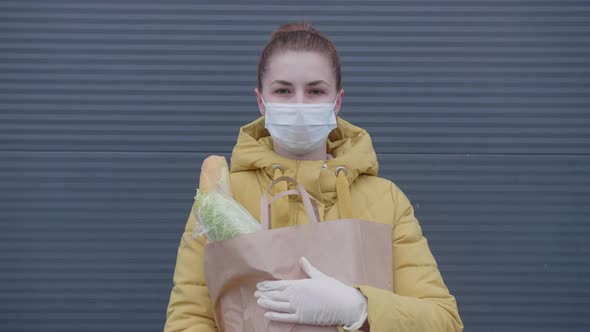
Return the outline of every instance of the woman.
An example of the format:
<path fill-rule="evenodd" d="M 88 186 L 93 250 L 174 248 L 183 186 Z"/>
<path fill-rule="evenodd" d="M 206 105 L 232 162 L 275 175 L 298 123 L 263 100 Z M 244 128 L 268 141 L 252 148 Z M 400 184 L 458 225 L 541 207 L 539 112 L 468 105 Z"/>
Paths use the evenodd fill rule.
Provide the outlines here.
<path fill-rule="evenodd" d="M 303 283 L 269 281 L 260 283 L 255 295 L 260 306 L 268 310 L 265 315 L 268 319 L 320 325 L 337 325 L 339 330 L 386 331 L 462 331 L 463 327 L 455 299 L 445 285 L 409 200 L 397 186 L 389 180 L 377 177 L 378 164 L 369 133 L 338 117 L 343 97 L 339 56 L 332 42 L 308 24 L 294 23 L 281 26 L 272 35 L 261 55 L 258 70 L 258 85 L 254 91 L 262 117 L 242 127 L 231 158 L 231 183 L 235 199 L 246 207 L 260 221 L 260 196 L 272 181 L 284 174 L 298 180 L 318 203 L 321 221 L 343 218 L 356 218 L 393 225 L 393 272 L 394 292 L 369 286 L 351 287 L 322 273 L 305 260 L 300 263 L 311 278 Z M 195 225 L 194 203 L 179 247 L 172 289 L 168 306 L 165 332 L 182 331 L 201 332 L 217 330 L 204 274 L 203 257 L 205 241 L 201 236 L 193 240 L 189 235 Z M 300 196 L 279 198 L 271 207 L 273 229 L 308 223 Z M 281 182 L 276 192 L 287 190 L 287 182 Z"/>

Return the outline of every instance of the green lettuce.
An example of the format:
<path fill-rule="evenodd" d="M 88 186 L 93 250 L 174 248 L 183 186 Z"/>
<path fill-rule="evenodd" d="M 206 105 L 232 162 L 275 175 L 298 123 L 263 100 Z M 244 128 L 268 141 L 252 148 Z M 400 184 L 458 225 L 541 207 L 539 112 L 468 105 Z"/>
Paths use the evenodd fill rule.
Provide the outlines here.
<path fill-rule="evenodd" d="M 195 198 L 197 202 L 196 219 L 199 224 L 193 231 L 193 237 L 197 234 L 206 234 L 209 241 L 219 241 L 231 238 L 240 235 L 253 233 L 261 229 L 260 223 L 239 203 L 222 191 L 216 191 L 208 193 L 202 192 L 198 188 Z"/>

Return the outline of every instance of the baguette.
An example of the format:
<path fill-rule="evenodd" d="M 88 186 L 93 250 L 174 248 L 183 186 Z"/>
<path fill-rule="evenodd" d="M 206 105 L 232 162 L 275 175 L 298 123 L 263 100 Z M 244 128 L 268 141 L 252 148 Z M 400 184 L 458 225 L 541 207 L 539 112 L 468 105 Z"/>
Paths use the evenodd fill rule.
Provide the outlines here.
<path fill-rule="evenodd" d="M 213 155 L 206 158 L 203 162 L 201 169 L 199 188 L 201 192 L 210 193 L 216 190 L 220 190 L 229 196 L 233 198 L 230 181 L 229 168 L 225 157 Z"/>

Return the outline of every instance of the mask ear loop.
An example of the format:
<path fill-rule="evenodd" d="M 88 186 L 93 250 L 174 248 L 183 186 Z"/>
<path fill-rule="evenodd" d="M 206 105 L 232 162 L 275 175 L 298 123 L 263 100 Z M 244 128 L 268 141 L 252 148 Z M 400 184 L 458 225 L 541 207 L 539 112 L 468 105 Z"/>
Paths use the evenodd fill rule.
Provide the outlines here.
<path fill-rule="evenodd" d="M 337 103 L 338 99 L 338 96 L 337 96 L 335 101 L 334 102 L 333 106 L 332 107 L 332 113 L 333 111 L 335 118 L 337 115 L 335 112 L 335 107 Z"/>
<path fill-rule="evenodd" d="M 266 104 L 261 94 L 260 97 L 264 106 L 265 110 L 266 113 L 267 108 Z"/>

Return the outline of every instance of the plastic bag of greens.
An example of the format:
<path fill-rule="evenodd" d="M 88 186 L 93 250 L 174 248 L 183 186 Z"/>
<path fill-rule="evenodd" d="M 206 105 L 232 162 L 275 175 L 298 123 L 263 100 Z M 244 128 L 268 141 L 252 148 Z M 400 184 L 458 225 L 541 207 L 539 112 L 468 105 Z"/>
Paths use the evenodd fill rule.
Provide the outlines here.
<path fill-rule="evenodd" d="M 219 241 L 231 238 L 239 235 L 252 233 L 261 229 L 260 225 L 243 206 L 222 191 L 217 191 L 206 193 L 197 189 L 196 199 L 198 206 L 195 211 L 196 215 L 197 225 L 193 231 L 193 236 L 206 234 L 209 241 Z"/>

